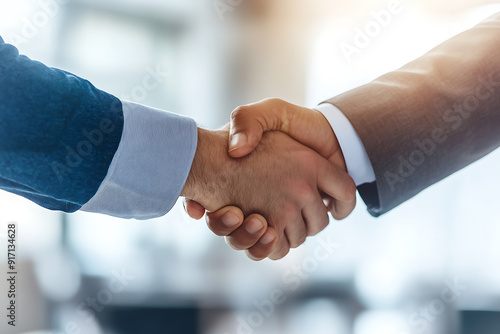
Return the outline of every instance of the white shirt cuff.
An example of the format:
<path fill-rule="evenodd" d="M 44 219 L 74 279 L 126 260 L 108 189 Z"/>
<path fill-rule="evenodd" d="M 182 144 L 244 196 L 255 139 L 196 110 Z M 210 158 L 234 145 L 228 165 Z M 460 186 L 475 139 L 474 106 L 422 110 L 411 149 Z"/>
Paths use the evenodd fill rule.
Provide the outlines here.
<path fill-rule="evenodd" d="M 361 185 L 365 183 L 370 183 L 376 180 L 374 171 L 365 148 L 357 133 L 348 119 L 338 108 L 333 105 L 328 103 L 325 103 L 313 108 L 322 113 L 329 122 L 337 138 L 343 153 L 349 175 L 353 178 L 357 186 Z"/>
<path fill-rule="evenodd" d="M 109 167 L 108 172 L 97 192 L 80 210 L 125 218 L 148 219 L 162 216 L 170 210 L 178 199 L 187 179 L 196 150 L 197 144 L 197 127 L 194 120 L 175 114 L 129 102 L 122 101 L 124 120 L 124 125 L 121 141 Z"/>

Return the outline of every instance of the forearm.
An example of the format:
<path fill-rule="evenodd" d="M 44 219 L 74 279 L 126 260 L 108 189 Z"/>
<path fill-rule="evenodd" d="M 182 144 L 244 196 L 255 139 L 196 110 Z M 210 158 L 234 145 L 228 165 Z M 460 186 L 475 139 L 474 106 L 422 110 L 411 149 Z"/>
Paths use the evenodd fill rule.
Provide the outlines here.
<path fill-rule="evenodd" d="M 371 83 L 341 95 L 329 101 L 345 113 L 363 142 L 372 163 L 376 176 L 379 204 L 369 208 L 372 214 L 379 215 L 390 210 L 415 195 L 422 190 L 489 153 L 500 145 L 500 135 L 495 126 L 500 123 L 500 59 L 496 56 L 500 41 L 500 14 L 444 43 L 422 57 L 398 70 L 384 75 Z"/>
<path fill-rule="evenodd" d="M 79 210 L 100 213 L 125 218 L 147 219 L 162 216 L 170 210 L 178 198 L 187 177 L 196 148 L 197 135 L 195 122 L 189 118 L 121 100 L 96 88 L 88 81 L 61 70 L 50 68 L 19 54 L 13 46 L 5 44 L 0 40 L 0 139 L 0 188 L 27 198 L 48 209 L 72 212 Z"/>
<path fill-rule="evenodd" d="M 119 144 L 123 126 L 123 118 L 121 102 L 113 96 L 97 89 L 87 81 L 60 70 L 50 68 L 19 54 L 15 47 L 5 44 L 0 40 L 0 130 L 0 188 L 26 197 L 47 208 L 71 212 L 76 210 L 91 198 L 106 175 L 108 167 Z M 88 134 L 96 134 L 98 145 L 94 145 L 89 141 Z"/>

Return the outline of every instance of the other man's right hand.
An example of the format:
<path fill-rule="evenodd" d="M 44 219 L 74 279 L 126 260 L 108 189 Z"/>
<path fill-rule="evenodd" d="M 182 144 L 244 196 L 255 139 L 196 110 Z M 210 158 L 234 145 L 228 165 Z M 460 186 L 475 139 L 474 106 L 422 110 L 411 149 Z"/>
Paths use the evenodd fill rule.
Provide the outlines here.
<path fill-rule="evenodd" d="M 287 134 L 294 139 L 319 153 L 331 163 L 346 173 L 346 167 L 343 155 L 334 132 L 325 117 L 318 111 L 294 105 L 279 99 L 267 99 L 257 103 L 237 108 L 231 115 L 231 125 L 229 140 L 229 154 L 235 158 L 243 157 L 254 151 L 259 144 L 264 133 L 268 131 L 279 131 Z M 209 226 L 215 234 L 228 236 L 226 240 L 235 249 L 247 250 L 249 257 L 253 259 L 262 259 L 262 251 L 258 256 L 249 248 L 241 247 L 241 241 L 234 232 L 220 230 L 222 216 L 219 211 L 206 216 Z M 343 219 L 351 213 L 355 206 L 355 196 L 349 201 L 341 200 L 322 192 L 324 202 L 334 218 L 338 220 Z M 203 206 L 193 201 L 187 201 L 186 210 L 194 218 L 201 218 L 205 210 Z M 236 207 L 227 207 L 222 210 L 230 213 L 240 218 L 238 226 L 247 224 L 243 220 L 243 213 Z M 308 230 L 307 236 L 315 235 L 327 225 L 323 223 L 319 223 Z M 254 245 L 259 243 L 259 237 L 256 235 L 252 237 L 247 235 L 244 243 Z"/>

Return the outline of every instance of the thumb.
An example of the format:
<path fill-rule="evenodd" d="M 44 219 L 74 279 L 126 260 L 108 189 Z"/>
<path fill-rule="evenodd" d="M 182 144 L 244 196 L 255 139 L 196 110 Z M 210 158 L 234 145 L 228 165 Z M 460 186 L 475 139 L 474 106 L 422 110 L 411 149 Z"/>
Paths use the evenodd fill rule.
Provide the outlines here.
<path fill-rule="evenodd" d="M 205 213 L 205 208 L 200 204 L 192 200 L 191 200 L 184 198 L 183 201 L 183 205 L 186 212 L 191 218 L 198 220 L 202 218 Z"/>
<path fill-rule="evenodd" d="M 252 152 L 259 144 L 262 138 L 263 133 L 267 131 L 281 131 L 287 133 L 289 120 L 288 119 L 289 113 L 288 111 L 292 105 L 282 100 L 274 98 L 269 98 L 256 103 L 238 107 L 231 114 L 229 145 L 229 153 L 232 157 L 237 158 L 245 156 Z"/>
<path fill-rule="evenodd" d="M 327 120 L 319 112 L 306 108 L 297 106 L 276 98 L 270 98 L 256 103 L 239 107 L 232 112 L 231 116 L 229 142 L 229 152 L 230 156 L 237 158 L 245 156 L 252 152 L 259 144 L 262 138 L 263 133 L 269 131 L 280 131 L 286 133 L 291 137 L 307 146 L 312 148 L 324 156 L 331 155 L 330 151 L 334 151 L 336 138 Z"/>
<path fill-rule="evenodd" d="M 253 151 L 258 145 L 265 130 L 259 121 L 260 113 L 260 108 L 256 108 L 251 106 L 241 106 L 234 110 L 231 116 L 229 142 L 229 154 L 236 159 L 247 155 Z"/>

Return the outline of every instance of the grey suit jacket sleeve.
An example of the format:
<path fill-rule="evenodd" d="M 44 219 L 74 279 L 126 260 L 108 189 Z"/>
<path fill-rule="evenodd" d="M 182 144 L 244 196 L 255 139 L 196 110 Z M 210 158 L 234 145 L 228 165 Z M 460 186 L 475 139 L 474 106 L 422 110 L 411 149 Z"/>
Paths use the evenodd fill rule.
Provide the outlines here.
<path fill-rule="evenodd" d="M 368 84 L 326 101 L 338 107 L 350 121 L 363 142 L 375 171 L 376 183 L 359 187 L 360 192 L 372 215 L 378 216 L 392 209 L 428 187 L 486 155 L 500 146 L 500 12 L 477 26 L 445 42 L 425 55 L 400 69 L 385 75 Z"/>

